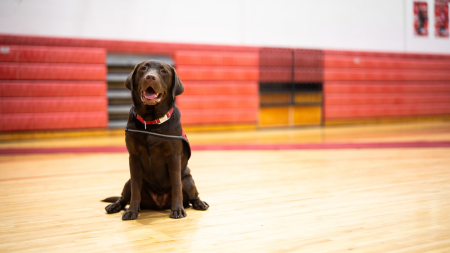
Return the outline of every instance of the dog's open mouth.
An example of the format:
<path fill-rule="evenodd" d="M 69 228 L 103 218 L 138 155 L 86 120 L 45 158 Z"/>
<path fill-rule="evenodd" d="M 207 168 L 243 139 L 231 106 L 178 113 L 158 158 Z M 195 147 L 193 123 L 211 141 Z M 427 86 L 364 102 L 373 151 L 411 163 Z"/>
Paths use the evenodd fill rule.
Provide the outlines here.
<path fill-rule="evenodd" d="M 160 102 L 164 93 L 157 93 L 152 87 L 148 87 L 146 90 L 141 93 L 141 100 L 145 103 L 143 104 L 154 105 Z"/>

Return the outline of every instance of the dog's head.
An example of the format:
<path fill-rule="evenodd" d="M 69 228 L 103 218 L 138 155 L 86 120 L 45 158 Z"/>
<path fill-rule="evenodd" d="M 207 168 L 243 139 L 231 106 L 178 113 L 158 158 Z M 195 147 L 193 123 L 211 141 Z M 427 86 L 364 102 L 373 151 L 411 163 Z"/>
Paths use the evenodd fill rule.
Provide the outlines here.
<path fill-rule="evenodd" d="M 175 97 L 184 92 L 184 87 L 175 70 L 172 66 L 162 62 L 154 60 L 142 62 L 136 65 L 133 71 L 129 75 L 125 81 L 125 85 L 127 89 L 131 90 L 134 104 L 138 107 L 137 103 L 149 106 L 154 106 L 161 103 L 166 100 L 174 102 Z"/>

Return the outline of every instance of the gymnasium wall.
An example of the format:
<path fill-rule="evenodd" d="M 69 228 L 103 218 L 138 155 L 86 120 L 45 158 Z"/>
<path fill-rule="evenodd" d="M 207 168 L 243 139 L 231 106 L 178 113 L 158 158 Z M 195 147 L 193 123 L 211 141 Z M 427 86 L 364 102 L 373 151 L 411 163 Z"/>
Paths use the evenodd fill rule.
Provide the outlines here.
<path fill-rule="evenodd" d="M 106 50 L 99 48 L 78 48 L 2 45 L 0 55 L 0 131 L 45 130 L 99 128 L 106 128 L 108 123 L 106 89 Z"/>
<path fill-rule="evenodd" d="M 324 50 L 324 74 L 323 93 L 325 98 L 323 107 L 325 124 L 334 124 L 385 121 L 400 121 L 404 119 L 412 119 L 417 120 L 424 116 L 428 117 L 450 115 L 450 55 L 414 54 L 381 53 L 350 51 L 338 51 Z"/>
<path fill-rule="evenodd" d="M 212 4 L 206 1 L 197 1 L 188 5 L 180 1 L 155 2 L 143 1 L 69 1 L 0 1 L 0 131 L 74 129 L 111 127 L 111 88 L 120 97 L 126 115 L 131 102 L 128 91 L 122 86 L 123 80 L 116 80 L 116 87 L 111 87 L 106 59 L 108 54 L 160 55 L 172 60 L 185 86 L 185 93 L 176 101 L 183 113 L 182 122 L 185 126 L 223 126 L 227 129 L 238 127 L 335 124 L 413 119 L 421 117 L 442 119 L 450 117 L 450 38 L 437 38 L 434 34 L 434 1 L 428 0 L 429 34 L 425 37 L 414 36 L 413 26 L 413 1 L 331 1 L 279 2 L 274 6 L 273 2 L 232 1 Z M 165 20 L 157 24 L 151 20 Z"/>
<path fill-rule="evenodd" d="M 182 43 L 221 44 L 272 47 L 284 47 L 370 51 L 411 52 L 450 53 L 449 40 L 437 38 L 431 33 L 425 38 L 415 36 L 413 30 L 413 0 L 348 0 L 296 1 L 292 0 L 270 1 L 247 0 L 214 1 L 200 0 L 194 1 L 172 0 L 165 1 L 143 0 L 126 1 L 116 0 L 90 0 L 68 1 L 46 0 L 2 0 L 0 4 L 0 33 L 7 34 L 32 35 L 62 37 Z M 435 17 L 429 13 L 430 32 Z M 433 0 L 427 0 L 430 11 L 434 3 Z"/>
<path fill-rule="evenodd" d="M 259 68 L 259 52 L 190 51 L 180 51 L 175 52 L 174 57 L 177 72 L 185 87 L 185 93 L 177 99 L 177 105 L 182 110 L 183 114 L 182 120 L 183 124 L 247 124 L 255 124 L 258 120 L 258 113 L 259 101 L 258 90 Z"/>
<path fill-rule="evenodd" d="M 172 57 L 179 75 L 187 91 L 178 99 L 178 104 L 183 113 L 182 123 L 186 125 L 238 125 L 269 126 L 337 124 L 376 119 L 400 119 L 406 117 L 435 116 L 441 117 L 450 115 L 450 55 L 414 54 L 332 50 L 312 50 L 285 48 L 230 46 L 151 42 L 0 35 L 1 54 L 0 61 L 0 90 L 2 131 L 63 129 L 107 127 L 106 76 L 105 56 L 107 52 L 167 54 Z"/>
<path fill-rule="evenodd" d="M 66 108 L 65 103 L 72 103 L 68 98 L 60 98 L 61 107 L 54 99 L 53 108 L 49 106 L 43 108 L 38 97 L 30 94 L 28 99 L 34 103 L 33 110 L 40 108 L 40 112 L 19 110 L 4 113 L 0 110 L 2 125 L 1 131 L 44 130 L 88 128 L 107 128 L 109 107 L 106 83 L 108 78 L 106 58 L 107 53 L 131 53 L 135 55 L 166 55 L 175 60 L 176 69 L 185 86 L 185 92 L 177 102 L 184 115 L 181 120 L 184 125 L 198 126 L 211 125 L 216 128 L 223 124 L 227 130 L 235 125 L 240 128 L 255 127 L 258 121 L 258 110 L 259 102 L 258 89 L 259 67 L 259 52 L 257 47 L 205 45 L 197 44 L 87 39 L 49 37 L 21 36 L 0 34 L 0 88 L 4 86 L 7 92 L 0 92 L 0 101 L 5 101 L 2 105 L 2 109 L 11 107 L 7 101 L 11 100 L 11 96 L 22 96 L 22 91 L 30 88 L 39 89 L 37 85 L 44 81 L 53 84 L 53 89 L 40 92 L 49 99 L 55 94 L 62 95 L 58 90 L 64 89 L 68 81 L 77 81 L 72 88 L 73 89 L 62 97 L 80 96 L 76 89 L 91 89 L 84 84 L 102 81 L 103 88 L 101 98 L 103 102 L 101 105 L 89 104 L 86 96 L 77 100 L 81 105 L 72 106 L 64 112 L 64 116 L 76 109 L 81 120 L 66 120 L 53 112 L 57 109 Z M 82 57 L 90 50 L 100 50 L 103 58 L 96 59 L 98 64 L 82 65 L 86 67 L 91 67 L 95 74 L 71 71 L 81 63 L 88 61 Z M 25 117 L 37 117 L 44 113 L 54 120 L 40 121 L 39 128 L 31 121 L 19 121 Z M 130 92 L 123 86 L 124 78 L 118 86 L 129 96 L 125 102 L 126 112 L 124 117 L 125 123 L 131 102 Z M 101 112 L 101 116 L 90 122 L 90 111 Z M 65 52 L 72 53 L 70 58 L 63 55 L 51 56 L 56 52 Z M 20 57 L 21 52 L 27 52 L 28 57 Z M 68 67 L 69 73 L 59 69 Z M 28 87 L 22 88 L 21 83 L 27 83 Z M 126 124 L 120 125 L 114 127 L 124 128 Z M 23 104 L 17 103 L 17 107 L 23 107 Z M 11 117 L 19 119 L 12 122 Z M 134 64 L 125 76 L 133 69 Z M 29 70 L 36 74 L 28 74 Z M 41 74 L 40 69 L 46 69 Z"/>

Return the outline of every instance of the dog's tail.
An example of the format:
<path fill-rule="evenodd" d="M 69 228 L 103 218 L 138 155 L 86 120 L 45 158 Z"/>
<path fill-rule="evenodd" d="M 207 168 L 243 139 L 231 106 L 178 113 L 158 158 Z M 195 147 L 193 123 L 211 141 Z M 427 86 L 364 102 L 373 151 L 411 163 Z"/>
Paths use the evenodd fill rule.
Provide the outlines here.
<path fill-rule="evenodd" d="M 114 197 L 109 197 L 101 201 L 103 202 L 114 203 L 118 200 L 119 200 L 120 197 L 116 197 L 118 196 Z"/>

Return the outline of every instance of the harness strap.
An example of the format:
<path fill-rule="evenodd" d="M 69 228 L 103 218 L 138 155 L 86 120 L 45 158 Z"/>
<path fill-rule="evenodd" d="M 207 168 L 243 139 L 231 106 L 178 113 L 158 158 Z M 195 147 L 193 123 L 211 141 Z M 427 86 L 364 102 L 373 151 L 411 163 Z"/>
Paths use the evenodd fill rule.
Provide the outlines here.
<path fill-rule="evenodd" d="M 126 127 L 125 130 L 126 134 L 128 132 L 132 132 L 150 135 L 156 136 L 164 138 L 175 139 L 179 139 L 184 141 L 188 146 L 189 149 L 188 160 L 191 156 L 191 148 L 189 142 L 185 133 L 183 129 L 182 132 L 182 136 L 170 135 L 166 135 L 152 132 L 146 131 L 137 130 L 133 129 L 128 129 L 128 127 Z"/>
<path fill-rule="evenodd" d="M 151 135 L 157 136 L 165 138 L 174 139 L 179 139 L 187 141 L 187 138 L 183 137 L 184 136 L 167 135 L 151 132 L 138 130 L 130 129 L 129 130 L 126 126 L 125 131 L 126 132 L 133 132 L 146 134 Z"/>

